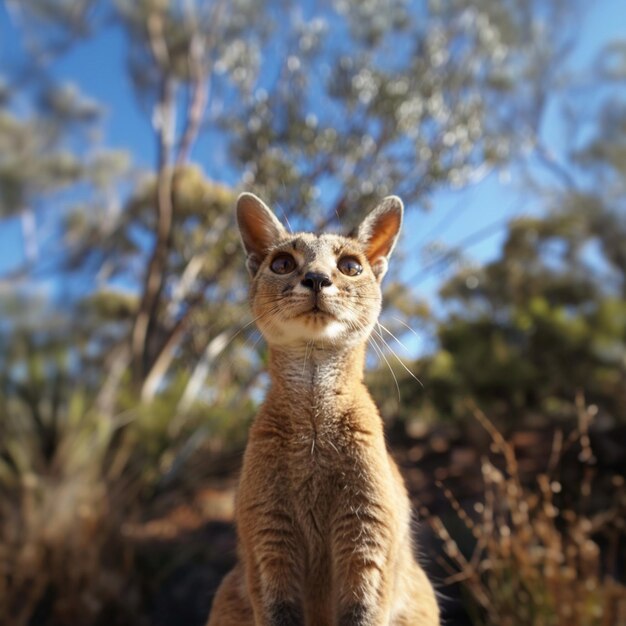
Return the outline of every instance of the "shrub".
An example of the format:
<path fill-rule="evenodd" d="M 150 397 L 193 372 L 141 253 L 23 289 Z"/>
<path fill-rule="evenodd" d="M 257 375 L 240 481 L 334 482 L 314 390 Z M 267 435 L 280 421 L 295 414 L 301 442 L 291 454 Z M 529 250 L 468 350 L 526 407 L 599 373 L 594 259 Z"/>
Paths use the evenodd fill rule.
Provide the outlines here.
<path fill-rule="evenodd" d="M 449 490 L 441 486 L 461 525 L 471 535 L 473 547 L 469 552 L 463 549 L 461 535 L 450 531 L 455 521 L 444 524 L 440 517 L 430 517 L 430 522 L 442 541 L 450 574 L 448 583 L 460 583 L 468 598 L 468 611 L 473 617 L 473 623 L 485 626 L 616 626 L 626 623 L 626 588 L 607 571 L 600 539 L 602 533 L 610 531 L 614 539 L 613 548 L 624 538 L 624 512 L 626 508 L 623 477 L 614 477 L 613 507 L 593 514 L 560 504 L 564 485 L 552 475 L 562 455 L 574 445 L 580 446 L 580 460 L 585 463 L 594 461 L 587 431 L 592 414 L 579 403 L 580 427 L 568 439 L 557 438 L 547 471 L 537 477 L 534 485 L 523 485 L 514 449 L 481 411 L 475 411 L 475 416 L 488 432 L 494 448 L 503 460 L 502 469 L 485 457 L 482 462 L 484 493 L 471 515 L 464 510 Z M 578 505 L 584 501 L 591 489 L 592 473 L 586 471 L 584 480 L 578 485 Z"/>

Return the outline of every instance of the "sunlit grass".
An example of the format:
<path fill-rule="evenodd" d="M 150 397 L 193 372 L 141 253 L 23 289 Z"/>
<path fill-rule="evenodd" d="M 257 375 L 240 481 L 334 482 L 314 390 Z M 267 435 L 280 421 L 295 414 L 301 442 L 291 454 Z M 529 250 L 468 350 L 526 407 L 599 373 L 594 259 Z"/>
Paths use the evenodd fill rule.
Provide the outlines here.
<path fill-rule="evenodd" d="M 565 441 L 557 438 L 546 473 L 537 476 L 533 485 L 523 484 L 514 449 L 503 437 L 482 412 L 475 410 L 475 416 L 490 434 L 493 448 L 504 461 L 502 470 L 487 458 L 482 459 L 483 495 L 470 514 L 462 508 L 450 490 L 440 484 L 457 518 L 444 523 L 440 517 L 431 517 L 430 522 L 441 540 L 446 558 L 445 565 L 450 574 L 447 583 L 459 583 L 466 594 L 468 609 L 476 626 L 618 626 L 626 623 L 626 588 L 608 573 L 599 540 L 603 532 L 613 536 L 613 549 L 624 536 L 624 512 L 626 508 L 626 495 L 622 477 L 614 477 L 613 506 L 608 510 L 593 514 L 559 506 L 559 496 L 564 486 L 551 474 L 565 449 L 575 444 L 580 447 L 580 462 L 593 461 L 587 430 L 592 414 L 580 404 L 580 428 Z M 591 474 L 587 473 L 578 488 L 581 503 L 591 488 Z M 458 522 L 472 538 L 473 547 L 467 551 L 458 531 Z"/>

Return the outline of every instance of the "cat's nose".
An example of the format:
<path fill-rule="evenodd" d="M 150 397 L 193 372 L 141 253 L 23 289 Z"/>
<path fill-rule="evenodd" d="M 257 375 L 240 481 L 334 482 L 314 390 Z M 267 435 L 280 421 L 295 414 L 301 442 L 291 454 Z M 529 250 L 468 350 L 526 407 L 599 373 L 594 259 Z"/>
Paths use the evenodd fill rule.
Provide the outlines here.
<path fill-rule="evenodd" d="M 332 285 L 332 282 L 329 276 L 323 273 L 313 272 L 307 272 L 301 282 L 303 286 L 313 290 L 315 293 L 319 293 L 324 287 L 328 287 Z"/>

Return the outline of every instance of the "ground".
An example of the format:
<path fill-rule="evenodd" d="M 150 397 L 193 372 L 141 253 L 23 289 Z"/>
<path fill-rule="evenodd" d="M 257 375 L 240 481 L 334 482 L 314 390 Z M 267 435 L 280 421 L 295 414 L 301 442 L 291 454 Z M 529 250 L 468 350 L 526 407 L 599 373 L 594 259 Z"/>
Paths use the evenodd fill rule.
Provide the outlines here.
<path fill-rule="evenodd" d="M 223 576 L 233 564 L 235 556 L 235 536 L 233 524 L 234 497 L 241 451 L 210 458 L 197 472 L 206 477 L 190 485 L 179 485 L 156 498 L 146 519 L 124 526 L 124 535 L 135 548 L 142 568 L 159 572 L 158 576 L 147 577 L 147 604 L 151 607 L 148 622 L 157 626 L 166 626 L 175 623 L 197 626 L 204 624 L 209 611 L 213 595 Z M 440 591 L 443 622 L 457 626 L 469 626 L 470 622 L 460 604 L 458 587 L 446 585 L 446 571 L 441 567 L 442 555 L 441 544 L 428 523 L 428 515 L 437 515 L 447 524 L 455 525 L 455 516 L 441 486 L 447 486 L 465 510 L 470 511 L 483 494 L 480 464 L 482 454 L 490 454 L 497 464 L 499 457 L 490 450 L 490 438 L 480 427 L 460 429 L 450 424 L 431 428 L 415 424 L 408 428 L 400 425 L 389 432 L 390 447 L 405 476 L 417 516 L 424 518 L 415 526 L 423 561 Z M 609 492 L 617 476 L 626 477 L 626 427 L 592 433 L 591 441 L 594 452 L 594 508 L 599 509 L 608 506 Z M 521 474 L 529 484 L 546 469 L 554 442 L 555 428 L 543 426 L 512 431 L 509 438 L 515 448 Z M 566 451 L 558 469 L 563 484 L 578 484 L 586 466 L 580 462 L 580 451 L 575 445 Z M 615 560 L 626 564 L 626 547 L 622 539 L 619 548 L 625 558 Z"/>

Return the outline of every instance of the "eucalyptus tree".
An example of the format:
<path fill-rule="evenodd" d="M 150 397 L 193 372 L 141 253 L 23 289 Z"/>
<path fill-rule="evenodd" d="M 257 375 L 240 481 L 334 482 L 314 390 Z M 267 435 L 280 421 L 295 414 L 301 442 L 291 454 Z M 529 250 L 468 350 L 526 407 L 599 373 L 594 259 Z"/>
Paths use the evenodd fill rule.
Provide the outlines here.
<path fill-rule="evenodd" d="M 109 415 L 158 397 L 167 398 L 165 413 L 182 425 L 202 389 L 200 408 L 227 406 L 236 413 L 235 383 L 249 390 L 257 383 L 259 351 L 249 345 L 220 359 L 234 330 L 245 323 L 239 253 L 230 213 L 236 188 L 254 188 L 283 213 L 293 227 L 350 227 L 366 205 L 387 192 L 400 193 L 410 209 L 428 205 L 430 193 L 444 185 L 461 186 L 532 149 L 549 91 L 573 35 L 571 3 L 424 1 L 394 0 L 296 2 L 124 0 L 108 1 L 25 0 L 6 4 L 26 47 L 20 66 L 8 67 L 3 94 L 5 129 L 0 140 L 20 148 L 2 150 L 2 199 L 5 212 L 18 212 L 30 233 L 32 206 L 41 206 L 40 226 L 29 237 L 31 250 L 21 277 L 28 282 L 36 274 L 63 286 L 66 338 L 78 380 L 88 372 L 99 410 Z M 153 141 L 152 166 L 146 169 L 94 142 L 85 128 L 97 129 L 102 105 L 53 79 L 56 62 L 106 32 L 114 32 L 123 39 L 127 58 L 119 70 L 128 76 Z M 34 106 L 31 120 L 7 103 L 7 94 L 18 92 Z M 43 224 L 54 234 L 45 238 Z"/>

